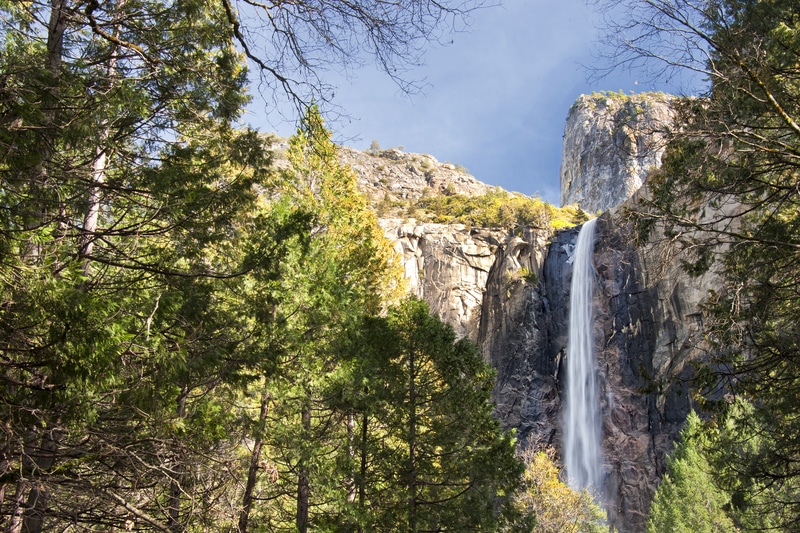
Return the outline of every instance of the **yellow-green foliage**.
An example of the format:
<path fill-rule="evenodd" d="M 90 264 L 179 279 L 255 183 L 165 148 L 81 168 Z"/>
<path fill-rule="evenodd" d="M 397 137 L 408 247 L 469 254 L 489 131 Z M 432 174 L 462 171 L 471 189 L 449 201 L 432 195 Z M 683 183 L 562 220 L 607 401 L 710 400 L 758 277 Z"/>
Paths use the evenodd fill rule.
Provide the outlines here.
<path fill-rule="evenodd" d="M 589 95 L 590 98 L 597 99 L 606 98 L 617 101 L 627 101 L 633 99 L 645 99 L 649 98 L 654 99 L 660 99 L 666 97 L 666 93 L 654 91 L 648 92 L 636 93 L 632 92 L 628 94 L 621 90 L 617 91 L 606 91 L 594 92 Z"/>
<path fill-rule="evenodd" d="M 528 466 L 523 476 L 521 489 L 511 496 L 511 505 L 520 517 L 535 516 L 535 527 L 525 530 L 534 533 L 609 533 L 609 528 L 606 524 L 606 512 L 595 502 L 589 491 L 576 492 L 560 479 L 558 467 L 553 459 L 555 454 L 553 450 L 533 452 L 526 449 L 522 458 Z"/>
<path fill-rule="evenodd" d="M 541 228 L 559 229 L 579 224 L 588 219 L 586 213 L 574 206 L 559 208 L 545 202 L 539 198 L 528 197 L 509 193 L 498 188 L 483 195 L 477 196 L 468 196 L 457 194 L 436 196 L 423 198 L 408 207 L 407 214 L 413 214 L 415 218 L 420 218 L 438 223 L 460 223 L 474 226 L 507 228 L 522 226 Z"/>
<path fill-rule="evenodd" d="M 577 205 L 572 205 L 559 208 L 550 204 L 545 204 L 550 218 L 551 228 L 557 230 L 581 224 L 589 220 L 590 216 Z"/>

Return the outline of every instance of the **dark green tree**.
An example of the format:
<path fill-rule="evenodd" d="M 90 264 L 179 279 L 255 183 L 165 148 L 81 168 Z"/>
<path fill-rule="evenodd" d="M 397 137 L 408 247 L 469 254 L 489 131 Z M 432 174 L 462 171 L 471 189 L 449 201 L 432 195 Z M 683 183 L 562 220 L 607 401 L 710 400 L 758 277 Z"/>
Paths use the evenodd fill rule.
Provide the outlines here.
<path fill-rule="evenodd" d="M 391 308 L 387 317 L 367 319 L 352 348 L 355 382 L 348 395 L 357 414 L 352 451 L 348 452 L 355 487 L 351 522 L 355 531 L 405 531 L 497 529 L 500 518 L 498 511 L 499 497 L 512 491 L 518 483 L 524 465 L 515 457 L 512 437 L 503 432 L 491 414 L 490 396 L 493 374 L 472 343 L 463 339 L 456 342 L 451 328 L 432 315 L 424 301 L 410 300 L 396 308 Z"/>
<path fill-rule="evenodd" d="M 718 485 L 730 495 L 730 513 L 740 530 L 755 531 L 791 529 L 786 526 L 794 520 L 792 507 L 785 503 L 796 500 L 798 493 L 797 483 L 793 480 L 775 480 L 754 474 L 753 469 L 759 468 L 760 457 L 776 447 L 772 440 L 772 431 L 763 431 L 762 427 L 768 427 L 773 421 L 760 419 L 762 412 L 743 400 L 736 400 L 720 418 L 715 431 L 707 431 L 708 439 L 705 446 L 705 453 Z"/>
<path fill-rule="evenodd" d="M 280 224 L 258 208 L 258 190 L 272 182 L 264 141 L 253 132 L 232 130 L 231 123 L 242 110 L 245 70 L 230 37 L 207 10 L 187 4 L 155 13 L 139 2 L 75 5 L 71 2 L 3 3 L 3 115 L 14 124 L 2 132 L 3 260 L 3 406 L 8 434 L 4 451 L 5 505 L 10 531 L 52 529 L 63 517 L 100 528 L 121 527 L 130 519 L 178 530 L 190 523 L 179 505 L 189 456 L 210 445 L 208 437 L 192 442 L 182 428 L 202 410 L 207 396 L 197 392 L 214 386 L 203 372 L 225 376 L 236 368 L 232 355 L 243 343 L 242 323 L 223 312 L 230 289 L 221 282 L 254 270 L 272 270 L 280 257 Z M 146 50 L 145 45 L 166 39 L 176 48 Z M 225 248 L 236 244 L 251 252 L 231 255 Z M 205 72 L 201 81 L 192 77 L 193 68 Z"/>

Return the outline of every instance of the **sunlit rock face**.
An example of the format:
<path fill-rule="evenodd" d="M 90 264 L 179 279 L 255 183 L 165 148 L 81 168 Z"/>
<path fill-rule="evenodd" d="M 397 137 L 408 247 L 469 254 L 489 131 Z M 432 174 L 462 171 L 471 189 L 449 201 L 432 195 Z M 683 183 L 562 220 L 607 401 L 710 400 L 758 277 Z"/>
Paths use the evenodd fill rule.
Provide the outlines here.
<path fill-rule="evenodd" d="M 658 93 L 627 95 L 620 93 L 603 93 L 579 97 L 569 111 L 564 132 L 560 184 L 562 205 L 578 204 L 588 212 L 605 211 L 622 203 L 641 187 L 649 171 L 660 166 L 665 146 L 665 137 L 675 118 L 674 97 Z"/>
<path fill-rule="evenodd" d="M 449 194 L 479 195 L 487 192 L 493 188 L 481 182 L 471 175 L 460 165 L 447 162 L 440 162 L 431 155 L 406 152 L 397 148 L 370 152 L 342 147 L 339 152 L 339 158 L 341 162 L 350 166 L 357 173 L 360 189 L 374 202 L 379 202 L 387 197 L 392 200 L 402 200 L 417 199 L 428 195 Z"/>
<path fill-rule="evenodd" d="M 434 312 L 453 327 L 457 336 L 477 341 L 483 297 L 489 273 L 495 263 L 498 247 L 504 245 L 508 235 L 505 231 L 476 228 L 472 229 L 460 224 L 419 223 L 413 219 L 381 219 L 380 223 L 386 234 L 392 241 L 402 263 L 409 293 L 426 301 Z"/>

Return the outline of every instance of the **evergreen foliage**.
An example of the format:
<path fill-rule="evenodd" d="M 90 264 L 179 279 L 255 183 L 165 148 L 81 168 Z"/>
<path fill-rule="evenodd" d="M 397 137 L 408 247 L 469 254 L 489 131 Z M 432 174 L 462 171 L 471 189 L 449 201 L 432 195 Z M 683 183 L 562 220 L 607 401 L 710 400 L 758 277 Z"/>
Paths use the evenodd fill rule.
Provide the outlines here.
<path fill-rule="evenodd" d="M 316 108 L 310 108 L 296 135 L 291 138 L 288 158 L 290 165 L 284 172 L 283 187 L 275 202 L 298 213 L 313 213 L 311 232 L 307 245 L 288 255 L 282 266 L 280 292 L 288 297 L 275 296 L 271 312 L 281 330 L 273 332 L 273 346 L 280 363 L 265 381 L 252 389 L 254 396 L 262 398 L 266 415 L 260 405 L 252 404 L 246 413 L 255 418 L 253 424 L 263 425 L 259 441 L 276 481 L 258 484 L 258 473 L 254 472 L 253 497 L 270 502 L 247 519 L 253 526 L 268 519 L 275 531 L 323 530 L 325 524 L 339 519 L 345 508 L 348 491 L 342 489 L 350 472 L 341 472 L 339 453 L 350 439 L 352 412 L 342 409 L 332 390 L 348 376 L 337 343 L 341 337 L 352 333 L 365 315 L 379 313 L 385 304 L 398 297 L 402 277 L 390 246 L 363 196 L 357 192 L 354 172 L 338 163 L 336 148 Z M 259 464 L 263 457 L 251 457 L 251 464 Z"/>
<path fill-rule="evenodd" d="M 359 452 L 352 455 L 357 497 L 353 515 L 363 531 L 496 530 L 502 516 L 497 514 L 498 496 L 513 493 L 523 467 L 515 457 L 513 439 L 502 431 L 491 413 L 490 397 L 494 373 L 484 361 L 475 345 L 464 339 L 456 342 L 452 328 L 430 314 L 427 304 L 417 300 L 409 300 L 391 310 L 386 317 L 368 318 L 365 326 L 354 339 L 351 354 L 356 388 L 346 392 L 350 404 L 363 410 L 356 418 L 360 427 L 353 448 Z"/>
<path fill-rule="evenodd" d="M 762 412 L 743 400 L 736 400 L 719 418 L 719 424 L 714 431 L 706 430 L 709 437 L 705 450 L 718 485 L 730 495 L 730 513 L 739 528 L 746 531 L 782 530 L 793 520 L 792 507 L 785 504 L 796 499 L 798 493 L 797 482 L 793 479 L 773 481 L 758 474 L 759 458 L 775 448 L 771 431 L 765 431 L 773 421 L 760 419 Z"/>
<path fill-rule="evenodd" d="M 708 461 L 705 455 L 703 441 L 706 437 L 701 420 L 695 412 L 691 412 L 681 433 L 680 440 L 668 461 L 667 471 L 658 488 L 651 506 L 647 527 L 647 533 L 660 533 L 666 531 L 672 531 L 676 533 L 717 533 L 738 531 L 726 511 L 731 500 L 728 494 L 717 486 Z"/>

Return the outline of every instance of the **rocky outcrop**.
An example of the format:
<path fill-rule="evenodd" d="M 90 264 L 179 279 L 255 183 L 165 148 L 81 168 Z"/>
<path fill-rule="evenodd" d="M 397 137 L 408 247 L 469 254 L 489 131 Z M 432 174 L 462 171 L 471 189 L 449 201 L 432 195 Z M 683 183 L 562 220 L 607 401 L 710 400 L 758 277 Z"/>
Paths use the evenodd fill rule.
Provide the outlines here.
<path fill-rule="evenodd" d="M 470 196 L 484 194 L 494 188 L 477 180 L 462 167 L 449 163 L 441 163 L 432 156 L 427 154 L 408 153 L 396 148 L 371 152 L 366 152 L 344 147 L 339 150 L 339 157 L 341 162 L 350 166 L 357 174 L 360 189 L 374 202 L 383 201 L 387 196 L 391 200 L 400 200 L 417 199 L 425 196 L 439 194 L 462 194 Z"/>
<path fill-rule="evenodd" d="M 458 337 L 467 337 L 477 342 L 482 303 L 489 273 L 495 263 L 498 248 L 506 247 L 507 231 L 471 228 L 459 224 L 450 225 L 427 223 L 419 223 L 413 219 L 381 219 L 380 223 L 386 234 L 394 243 L 395 249 L 402 260 L 409 293 L 426 301 L 434 312 L 453 327 Z"/>
<path fill-rule="evenodd" d="M 603 446 L 606 481 L 604 487 L 610 522 L 623 531 L 639 532 L 645 530 L 646 514 L 665 465 L 665 459 L 689 411 L 691 399 L 688 388 L 692 367 L 685 363 L 699 357 L 702 343 L 699 327 L 700 305 L 705 295 L 703 281 L 690 278 L 680 270 L 677 259 L 666 266 L 659 260 L 659 246 L 633 247 L 632 228 L 617 216 L 603 216 L 598 223 L 594 261 L 597 277 L 594 306 L 598 368 L 601 387 L 601 408 L 603 419 Z"/>
<path fill-rule="evenodd" d="M 603 93 L 579 97 L 568 113 L 564 134 L 560 183 L 562 205 L 577 204 L 589 212 L 605 211 L 624 202 L 644 183 L 647 174 L 652 168 L 660 166 L 666 135 L 675 115 L 674 97 L 658 93 L 646 93 L 628 96 L 621 93 Z"/>
<path fill-rule="evenodd" d="M 501 188 L 491 186 L 479 181 L 460 165 L 447 162 L 442 163 L 431 155 L 406 152 L 398 148 L 370 151 L 363 151 L 340 145 L 337 150 L 340 163 L 347 165 L 356 173 L 359 188 L 370 200 L 375 205 L 386 200 L 394 201 L 411 200 L 439 194 L 461 194 L 469 196 L 481 195 Z M 273 140 L 271 147 L 275 158 L 275 165 L 280 169 L 288 166 L 286 154 L 289 144 L 288 139 L 278 138 Z"/>

